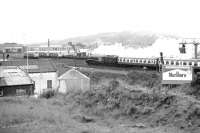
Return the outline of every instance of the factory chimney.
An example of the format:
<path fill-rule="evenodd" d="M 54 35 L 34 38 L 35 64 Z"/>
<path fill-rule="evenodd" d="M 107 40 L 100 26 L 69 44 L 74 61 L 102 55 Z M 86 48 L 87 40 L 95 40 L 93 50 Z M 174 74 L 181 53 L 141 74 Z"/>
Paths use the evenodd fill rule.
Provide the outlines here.
<path fill-rule="evenodd" d="M 50 47 L 50 39 L 48 39 L 48 47 Z"/>
<path fill-rule="evenodd" d="M 161 64 L 164 64 L 163 56 L 163 52 L 160 52 L 160 60 Z"/>

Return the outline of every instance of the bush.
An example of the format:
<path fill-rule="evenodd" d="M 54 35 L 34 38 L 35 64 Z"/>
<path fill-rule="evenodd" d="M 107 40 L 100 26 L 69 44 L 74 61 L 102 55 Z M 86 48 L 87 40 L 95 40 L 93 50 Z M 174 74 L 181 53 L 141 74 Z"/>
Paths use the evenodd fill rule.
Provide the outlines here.
<path fill-rule="evenodd" d="M 182 89 L 182 90 L 185 94 L 194 96 L 198 99 L 200 99 L 200 84 L 193 82 L 192 82 L 190 86 L 190 84 L 186 85 L 182 85 L 178 88 Z"/>
<path fill-rule="evenodd" d="M 145 87 L 153 88 L 155 86 L 160 84 L 160 76 L 157 72 L 153 72 L 147 71 L 149 72 L 143 71 L 141 71 L 135 70 L 127 74 L 129 84 L 133 85 L 138 84 L 140 84 Z"/>
<path fill-rule="evenodd" d="M 55 96 L 55 91 L 53 90 L 47 90 L 43 92 L 40 96 L 41 98 L 45 98 L 48 99 L 54 96 Z"/>
<path fill-rule="evenodd" d="M 99 116 L 113 116 L 114 119 L 117 116 L 122 116 L 129 117 L 131 118 L 136 116 L 134 115 L 148 115 L 155 111 L 154 110 L 153 107 L 156 107 L 158 103 L 162 101 L 164 99 L 163 98 L 162 94 L 156 94 L 140 92 L 133 92 L 130 90 L 125 89 L 120 87 L 120 83 L 115 80 L 113 80 L 109 82 L 108 86 L 104 87 L 101 88 L 103 89 L 94 90 L 90 90 L 83 93 L 75 93 L 69 94 L 67 95 L 67 99 L 71 99 L 70 104 L 74 105 L 75 106 L 80 106 L 82 111 L 91 114 Z"/>
<path fill-rule="evenodd" d="M 112 80 L 111 82 L 110 80 L 109 87 L 113 90 L 117 89 L 119 86 L 119 82 L 116 80 Z"/>

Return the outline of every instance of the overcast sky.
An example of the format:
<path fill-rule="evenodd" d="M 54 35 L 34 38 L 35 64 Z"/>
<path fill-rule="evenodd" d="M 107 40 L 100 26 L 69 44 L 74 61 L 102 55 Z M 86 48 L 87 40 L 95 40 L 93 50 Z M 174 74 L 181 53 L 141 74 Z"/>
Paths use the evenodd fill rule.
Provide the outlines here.
<path fill-rule="evenodd" d="M 0 0 L 0 42 L 7 42 L 30 43 L 47 41 L 47 37 L 54 40 L 64 39 L 75 36 L 93 34 L 104 32 L 129 31 L 147 31 L 158 32 L 188 36 L 199 37 L 196 35 L 200 35 L 200 2 L 197 0 Z"/>

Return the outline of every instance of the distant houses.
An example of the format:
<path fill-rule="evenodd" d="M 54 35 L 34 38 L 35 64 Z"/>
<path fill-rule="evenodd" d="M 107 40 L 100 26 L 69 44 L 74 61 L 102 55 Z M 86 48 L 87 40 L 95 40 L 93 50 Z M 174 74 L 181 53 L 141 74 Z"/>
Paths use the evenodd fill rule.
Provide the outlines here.
<path fill-rule="evenodd" d="M 2 43 L 4 44 L 0 44 L 0 59 L 3 60 L 7 60 L 9 58 L 14 58 L 12 59 L 19 58 L 23 58 L 24 53 L 23 53 L 25 49 L 25 46 L 21 45 L 23 44 L 11 43 Z"/>

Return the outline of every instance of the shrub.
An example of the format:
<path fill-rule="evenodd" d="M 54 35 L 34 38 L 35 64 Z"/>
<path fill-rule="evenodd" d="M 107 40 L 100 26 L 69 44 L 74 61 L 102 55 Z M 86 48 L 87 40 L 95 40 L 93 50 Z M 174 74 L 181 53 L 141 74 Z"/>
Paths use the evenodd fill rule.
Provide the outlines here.
<path fill-rule="evenodd" d="M 55 91 L 53 90 L 47 90 L 43 92 L 40 96 L 42 98 L 47 98 L 47 99 L 52 97 L 55 96 Z"/>
<path fill-rule="evenodd" d="M 116 80 L 112 80 L 111 82 L 110 80 L 109 87 L 113 90 L 114 90 L 119 87 L 119 82 Z"/>
<path fill-rule="evenodd" d="M 133 71 L 127 74 L 129 84 L 133 85 L 138 84 L 140 84 L 145 87 L 153 88 L 155 86 L 160 84 L 160 77 L 158 73 L 156 72 L 149 72 L 136 70 L 134 71 Z"/>
<path fill-rule="evenodd" d="M 72 92 L 71 93 L 67 95 L 66 99 L 72 99 L 69 101 L 71 105 L 75 106 L 79 106 L 81 107 L 81 111 L 91 114 L 104 117 L 108 116 L 112 116 L 113 118 L 122 117 L 128 117 L 132 118 L 138 115 L 148 115 L 155 111 L 153 107 L 157 107 L 158 103 L 159 103 L 163 100 L 162 95 L 162 94 L 153 93 L 137 92 L 133 92 L 129 90 L 122 88 L 119 82 L 115 80 L 111 80 L 108 85 L 101 88 L 102 89 L 94 90 L 90 90 L 83 93 L 83 92 L 78 93 Z"/>
<path fill-rule="evenodd" d="M 179 88 L 185 93 L 188 95 L 192 95 L 196 97 L 198 99 L 200 99 L 200 84 L 193 82 L 190 84 L 192 85 L 188 84 L 189 85 L 185 84 L 187 85 L 182 85 L 179 87 L 177 88 Z"/>

